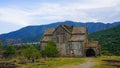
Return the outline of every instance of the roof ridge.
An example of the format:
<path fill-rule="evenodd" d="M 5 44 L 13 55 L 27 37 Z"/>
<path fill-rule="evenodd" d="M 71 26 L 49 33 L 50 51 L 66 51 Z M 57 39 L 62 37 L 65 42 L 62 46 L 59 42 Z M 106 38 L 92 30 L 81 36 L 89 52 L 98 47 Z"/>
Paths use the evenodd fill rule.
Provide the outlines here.
<path fill-rule="evenodd" d="M 68 25 L 64 24 L 66 25 L 61 25 L 64 29 L 71 33 L 72 33 L 72 30 L 70 29 L 73 29 L 73 26 Z"/>

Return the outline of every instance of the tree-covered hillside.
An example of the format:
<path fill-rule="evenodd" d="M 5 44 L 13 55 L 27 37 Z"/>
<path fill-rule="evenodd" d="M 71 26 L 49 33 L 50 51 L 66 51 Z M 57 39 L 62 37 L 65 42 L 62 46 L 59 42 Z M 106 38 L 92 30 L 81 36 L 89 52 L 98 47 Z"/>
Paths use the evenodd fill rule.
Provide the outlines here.
<path fill-rule="evenodd" d="M 98 40 L 101 46 L 101 49 L 102 53 L 106 54 L 107 52 L 107 54 L 116 55 L 120 55 L 120 25 L 117 26 L 109 29 L 108 29 L 96 32 L 93 33 L 89 35 L 89 39 L 92 40 Z"/>

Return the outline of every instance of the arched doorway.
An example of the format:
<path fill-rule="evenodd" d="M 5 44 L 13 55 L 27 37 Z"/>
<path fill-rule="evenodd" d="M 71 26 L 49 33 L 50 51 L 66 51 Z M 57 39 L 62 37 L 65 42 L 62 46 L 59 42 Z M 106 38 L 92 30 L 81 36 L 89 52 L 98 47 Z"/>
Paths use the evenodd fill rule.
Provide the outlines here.
<path fill-rule="evenodd" d="M 86 56 L 89 57 L 94 57 L 95 55 L 95 51 L 92 49 L 90 48 L 86 50 Z"/>

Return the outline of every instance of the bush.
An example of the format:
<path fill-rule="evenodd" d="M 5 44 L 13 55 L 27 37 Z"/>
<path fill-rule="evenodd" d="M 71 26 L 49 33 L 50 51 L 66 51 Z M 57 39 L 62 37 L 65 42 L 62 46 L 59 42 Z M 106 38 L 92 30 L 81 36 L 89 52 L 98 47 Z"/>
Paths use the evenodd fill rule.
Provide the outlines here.
<path fill-rule="evenodd" d="M 45 47 L 43 51 L 43 54 L 48 57 L 56 57 L 58 55 L 58 51 L 57 47 L 55 43 L 51 41 L 49 41 Z"/>
<path fill-rule="evenodd" d="M 8 46 L 6 50 L 5 51 L 5 56 L 8 57 L 12 57 L 14 54 L 15 56 L 16 50 L 13 46 Z"/>
<path fill-rule="evenodd" d="M 28 59 L 35 58 L 39 58 L 41 55 L 39 50 L 37 49 L 32 45 L 28 45 L 24 46 L 21 50 L 20 48 L 19 55 L 22 56 L 23 56 Z"/>

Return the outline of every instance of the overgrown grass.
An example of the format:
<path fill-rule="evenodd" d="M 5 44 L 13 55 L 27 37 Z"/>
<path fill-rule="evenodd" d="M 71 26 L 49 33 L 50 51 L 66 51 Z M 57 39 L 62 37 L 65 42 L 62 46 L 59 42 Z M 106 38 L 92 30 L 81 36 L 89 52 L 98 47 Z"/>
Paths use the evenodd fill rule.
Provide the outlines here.
<path fill-rule="evenodd" d="M 94 61 L 96 65 L 91 68 L 117 68 L 113 66 L 108 66 L 107 62 L 101 61 L 104 60 L 120 60 L 120 56 L 100 56 L 102 57 L 94 58 L 93 61 Z"/>
<path fill-rule="evenodd" d="M 14 63 L 19 66 L 21 67 L 19 68 L 59 68 L 60 67 L 65 68 L 70 67 L 70 65 L 76 66 L 77 65 L 81 65 L 79 64 L 85 63 L 88 58 L 75 58 L 63 57 L 65 58 L 61 57 L 62 58 L 49 58 L 45 59 L 41 58 L 37 61 L 39 62 L 32 63 L 22 64 L 17 64 L 21 61 L 17 59 L 12 59 L 8 61 L 9 60 L 4 61 L 6 60 L 2 61 L 0 61 L 1 62 L 7 62 L 5 61 L 9 62 Z M 120 60 L 120 56 L 100 56 L 102 57 L 93 58 L 89 58 L 96 64 L 91 68 L 116 68 L 112 66 L 109 66 L 106 64 L 107 63 L 101 60 Z M 16 62 L 13 61 L 16 60 Z"/>
<path fill-rule="evenodd" d="M 75 65 L 80 64 L 85 62 L 85 58 L 49 58 L 45 60 L 44 59 L 40 59 L 40 62 L 39 63 L 31 63 L 24 65 L 21 66 L 24 68 L 55 68 L 66 65 Z M 45 64 L 41 65 L 40 63 L 41 62 Z"/>

